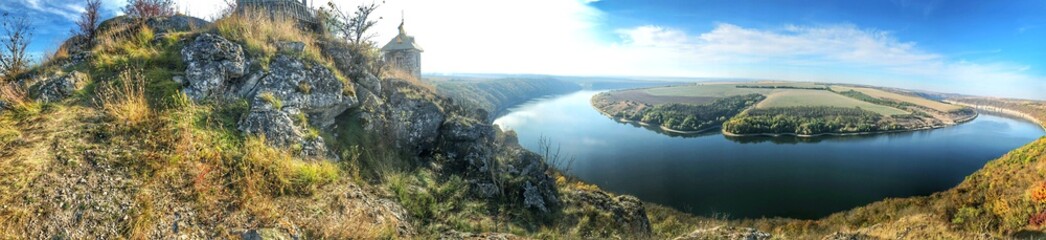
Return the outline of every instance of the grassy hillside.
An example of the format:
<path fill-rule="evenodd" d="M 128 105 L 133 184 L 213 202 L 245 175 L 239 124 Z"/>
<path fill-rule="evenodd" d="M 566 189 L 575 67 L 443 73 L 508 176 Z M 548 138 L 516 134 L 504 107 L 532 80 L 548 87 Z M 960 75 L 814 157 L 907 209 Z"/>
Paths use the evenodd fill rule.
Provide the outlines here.
<path fill-rule="evenodd" d="M 171 30 L 162 34 L 144 24 L 114 25 L 105 29 L 84 62 L 62 56 L 36 67 L 31 75 L 2 80 L 0 99 L 4 102 L 0 115 L 0 239 L 237 239 L 251 231 L 302 239 L 500 238 L 579 239 L 664 239 L 697 233 L 696 238 L 716 239 L 748 232 L 747 226 L 782 238 L 815 239 L 837 232 L 887 238 L 966 238 L 1042 233 L 1046 207 L 1046 139 L 1039 140 L 990 163 L 954 189 L 927 197 L 890 199 L 814 221 L 779 219 L 727 220 L 710 217 L 697 217 L 625 196 L 619 196 L 551 170 L 543 162 L 556 160 L 521 149 L 512 132 L 474 130 L 492 126 L 463 116 L 460 109 L 416 81 L 383 80 L 386 114 L 414 120 L 418 104 L 448 114 L 438 130 L 457 129 L 439 137 L 439 147 L 412 156 L 391 143 L 392 131 L 384 127 L 372 132 L 359 115 L 379 115 L 361 107 L 338 116 L 335 126 L 329 129 L 307 126 L 306 138 L 322 137 L 337 156 L 304 156 L 300 147 L 275 147 L 257 135 L 244 134 L 237 126 L 255 104 L 282 106 L 284 101 L 263 93 L 256 103 L 246 99 L 191 101 L 177 81 L 188 68 L 179 54 L 188 42 L 204 33 L 215 34 L 244 47 L 254 67 L 268 73 L 272 59 L 289 57 L 332 72 L 338 82 L 355 83 L 363 79 L 348 77 L 336 61 L 316 49 L 330 39 L 323 35 L 300 30 L 293 22 L 261 18 L 230 18 L 196 29 Z M 85 74 L 80 87 L 64 98 L 46 102 L 30 95 L 35 82 L 75 72 Z M 561 204 L 541 213 L 526 206 L 535 178 L 520 173 L 550 174 Z M 459 170 L 469 161 L 457 161 L 447 152 L 451 147 L 478 151 L 487 172 Z M 529 186 L 491 197 L 477 197 L 479 179 L 500 186 Z M 297 53 L 281 51 L 277 42 L 301 41 L 308 49 Z M 348 84 L 338 94 L 363 95 L 363 91 Z M 309 125 L 303 113 L 289 120 L 296 124 Z M 536 89 L 540 86 L 507 84 L 507 89 Z M 421 120 L 397 123 L 398 128 L 416 127 Z M 309 95 L 314 86 L 298 85 L 296 90 Z M 570 86 L 551 82 L 546 86 Z M 666 107 L 673 111 L 691 108 Z"/>

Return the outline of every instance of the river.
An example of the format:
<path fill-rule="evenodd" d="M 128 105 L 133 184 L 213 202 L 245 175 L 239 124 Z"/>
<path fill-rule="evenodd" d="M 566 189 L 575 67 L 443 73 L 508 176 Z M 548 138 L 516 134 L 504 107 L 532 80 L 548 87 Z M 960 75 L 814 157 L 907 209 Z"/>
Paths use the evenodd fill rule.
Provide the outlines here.
<path fill-rule="evenodd" d="M 951 188 L 989 161 L 1045 135 L 1042 128 L 1024 120 L 985 114 L 970 122 L 956 126 L 932 130 L 859 136 L 810 138 L 780 137 L 727 137 L 717 132 L 693 136 L 671 134 L 629 123 L 621 123 L 600 114 L 590 105 L 589 100 L 598 91 L 582 91 L 564 95 L 537 99 L 510 109 L 509 113 L 495 120 L 495 124 L 516 131 L 523 146 L 535 151 L 541 136 L 547 137 L 561 147 L 564 155 L 577 157 L 569 173 L 608 191 L 636 196 L 645 201 L 661 204 L 702 216 L 724 215 L 733 218 L 776 217 L 812 219 L 887 198 L 926 195 Z"/>

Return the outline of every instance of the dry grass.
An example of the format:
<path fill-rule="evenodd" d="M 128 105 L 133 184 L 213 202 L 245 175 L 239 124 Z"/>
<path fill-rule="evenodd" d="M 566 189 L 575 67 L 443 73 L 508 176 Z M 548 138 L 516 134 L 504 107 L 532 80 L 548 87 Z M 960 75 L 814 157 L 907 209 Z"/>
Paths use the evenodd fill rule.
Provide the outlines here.
<path fill-rule="evenodd" d="M 247 52 L 254 57 L 258 58 L 262 68 L 267 70 L 272 59 L 280 50 L 277 44 L 281 42 L 299 42 L 305 44 L 304 51 L 297 56 L 323 66 L 332 72 L 344 85 L 343 94 L 347 96 L 355 96 L 355 90 L 349 79 L 334 66 L 334 61 L 322 53 L 316 41 L 323 38 L 309 31 L 304 31 L 293 19 L 277 16 L 272 18 L 268 13 L 261 11 L 242 11 L 219 20 L 214 23 L 211 30 L 232 41 L 240 43 L 245 47 Z"/>
<path fill-rule="evenodd" d="M 99 96 L 103 110 L 110 116 L 117 120 L 117 122 L 132 126 L 142 122 L 151 117 L 153 113 L 149 106 L 146 96 L 145 86 L 146 82 L 145 78 L 140 70 L 135 69 L 131 69 L 120 73 L 119 82 L 111 82 L 99 89 Z"/>
<path fill-rule="evenodd" d="M 252 137 L 245 140 L 243 152 L 244 154 L 241 168 L 245 185 L 244 194 L 254 195 L 258 193 L 275 194 L 311 194 L 318 186 L 334 182 L 340 177 L 340 169 L 336 164 L 325 160 L 301 160 L 294 157 L 289 151 L 277 149 L 266 145 L 264 137 Z"/>
<path fill-rule="evenodd" d="M 316 36 L 311 33 L 303 31 L 293 19 L 278 16 L 273 17 L 262 11 L 244 11 L 216 21 L 213 25 L 214 30 L 222 36 L 230 40 L 244 44 L 248 52 L 262 58 L 263 67 L 277 54 L 279 50 L 277 46 L 277 42 L 300 42 L 305 44 L 305 50 L 301 57 L 319 62 L 327 62 L 314 40 Z"/>
<path fill-rule="evenodd" d="M 383 72 L 385 72 L 382 77 L 382 79 L 390 78 L 402 80 L 420 88 L 426 89 L 434 93 L 436 92 L 436 88 L 432 85 L 428 83 L 423 81 L 418 77 L 413 76 L 410 72 L 400 69 L 396 68 L 390 68 Z"/>

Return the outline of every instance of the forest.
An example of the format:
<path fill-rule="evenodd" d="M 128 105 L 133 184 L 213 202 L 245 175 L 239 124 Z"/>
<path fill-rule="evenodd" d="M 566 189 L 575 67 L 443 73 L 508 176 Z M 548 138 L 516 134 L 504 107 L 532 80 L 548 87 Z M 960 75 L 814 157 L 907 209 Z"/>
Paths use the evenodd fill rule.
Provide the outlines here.
<path fill-rule="evenodd" d="M 723 131 L 735 134 L 759 134 L 763 133 L 776 134 L 790 134 L 809 135 L 827 133 L 848 133 L 899 130 L 904 127 L 893 123 L 889 123 L 879 114 L 858 108 L 822 107 L 781 107 L 777 108 L 754 109 L 733 118 L 723 124 Z"/>
<path fill-rule="evenodd" d="M 656 124 L 666 128 L 683 131 L 696 131 L 709 128 L 718 125 L 747 108 L 749 108 L 765 98 L 764 96 L 757 94 L 749 94 L 729 97 L 718 99 L 710 103 L 702 105 L 678 104 L 664 104 L 644 109 L 634 114 L 621 114 L 619 117 L 631 120 L 644 122 L 652 124 Z"/>

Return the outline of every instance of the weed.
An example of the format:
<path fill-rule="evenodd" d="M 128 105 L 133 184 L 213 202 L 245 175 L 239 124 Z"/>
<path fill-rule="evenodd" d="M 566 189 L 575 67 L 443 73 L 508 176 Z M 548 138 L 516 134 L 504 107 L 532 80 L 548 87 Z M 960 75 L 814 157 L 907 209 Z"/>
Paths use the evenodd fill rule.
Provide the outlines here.
<path fill-rule="evenodd" d="M 145 93 L 145 89 L 146 81 L 140 70 L 133 69 L 122 72 L 118 82 L 111 82 L 107 85 L 99 89 L 99 98 L 104 111 L 111 117 L 113 117 L 117 122 L 132 126 L 142 122 L 149 118 L 153 113 L 149 106 Z"/>
<path fill-rule="evenodd" d="M 258 95 L 258 97 L 264 102 L 270 105 L 274 108 L 277 109 L 281 109 L 283 106 L 282 101 L 273 94 L 273 93 L 269 92 L 265 92 Z"/>

